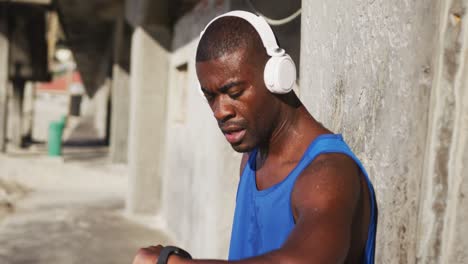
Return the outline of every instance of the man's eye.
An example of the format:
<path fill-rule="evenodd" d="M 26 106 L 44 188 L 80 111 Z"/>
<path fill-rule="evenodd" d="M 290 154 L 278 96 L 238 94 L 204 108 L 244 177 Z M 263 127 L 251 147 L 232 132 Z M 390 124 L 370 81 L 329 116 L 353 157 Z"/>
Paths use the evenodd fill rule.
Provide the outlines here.
<path fill-rule="evenodd" d="M 230 92 L 229 97 L 233 99 L 240 97 L 243 93 L 243 91 L 237 91 L 235 92 L 231 93 Z"/>
<path fill-rule="evenodd" d="M 210 101 L 215 97 L 213 95 L 207 94 L 205 92 L 204 96 L 205 95 L 206 100 Z"/>

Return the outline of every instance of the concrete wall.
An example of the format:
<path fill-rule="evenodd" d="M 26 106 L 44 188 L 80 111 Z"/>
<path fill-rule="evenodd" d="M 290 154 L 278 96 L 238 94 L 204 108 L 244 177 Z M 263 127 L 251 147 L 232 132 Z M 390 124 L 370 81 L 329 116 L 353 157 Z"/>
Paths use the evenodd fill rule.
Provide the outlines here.
<path fill-rule="evenodd" d="M 111 99 L 112 104 L 110 143 L 110 148 L 109 152 L 111 161 L 115 163 L 127 163 L 128 155 L 128 136 L 129 114 L 129 73 L 117 64 L 113 64 L 113 73 Z"/>
<path fill-rule="evenodd" d="M 466 182 L 467 141 L 466 48 L 467 39 L 466 30 L 467 23 L 463 16 L 467 1 L 384 1 L 362 2 L 337 0 L 333 1 L 303 1 L 301 53 L 301 97 L 315 117 L 336 132 L 342 133 L 365 165 L 374 183 L 380 210 L 377 244 L 376 263 L 467 263 L 466 238 L 461 230 L 467 230 L 465 194 L 468 190 Z"/>
<path fill-rule="evenodd" d="M 108 106 L 110 93 L 111 79 L 106 79 L 100 88 L 96 92 L 91 100 L 93 101 L 93 106 L 88 111 L 89 114 L 93 115 L 94 121 L 94 126 L 96 129 L 97 134 L 97 138 L 104 140 L 106 137 L 107 130 Z"/>
<path fill-rule="evenodd" d="M 153 37 L 157 36 L 167 39 L 169 35 L 169 29 L 162 27 L 153 27 L 153 35 L 148 33 L 144 28 L 138 26 L 133 33 L 131 47 L 130 99 L 128 155 L 129 171 L 129 191 L 127 201 L 127 211 L 134 214 L 156 214 L 160 210 L 161 200 L 161 184 L 163 167 L 166 113 L 166 97 L 168 78 L 169 52 Z"/>
<path fill-rule="evenodd" d="M 112 73 L 111 105 L 111 123 L 110 144 L 110 148 L 109 152 L 111 161 L 115 163 L 127 163 L 128 145 L 129 106 L 129 97 L 130 91 L 129 87 L 130 63 L 130 50 L 131 30 L 122 17 L 117 20 L 114 32 L 114 49 Z"/>
<path fill-rule="evenodd" d="M 464 14 L 468 5 L 468 1 L 441 1 L 438 7 L 439 17 L 439 24 L 436 29 L 437 45 L 434 51 L 434 78 L 432 86 L 429 117 L 428 132 L 422 186 L 420 213 L 420 222 L 418 236 L 418 263 L 468 263 L 466 231 L 468 227 L 468 204 L 466 198 L 468 191 L 467 175 L 468 167 L 468 63 L 467 59 L 468 51 L 468 21 Z"/>
<path fill-rule="evenodd" d="M 419 0 L 411 3 L 400 1 L 386 1 L 362 2 L 337 0 L 324 2 L 320 1 L 303 1 L 301 53 L 302 60 L 301 77 L 301 97 L 313 115 L 321 122 L 335 132 L 342 133 L 352 148 L 361 159 L 374 183 L 380 210 L 377 242 L 376 263 L 414 263 L 416 255 L 416 239 L 420 183 L 423 171 L 424 152 L 427 132 L 427 116 L 431 83 L 431 53 L 434 47 L 434 30 L 437 20 L 434 4 Z"/>

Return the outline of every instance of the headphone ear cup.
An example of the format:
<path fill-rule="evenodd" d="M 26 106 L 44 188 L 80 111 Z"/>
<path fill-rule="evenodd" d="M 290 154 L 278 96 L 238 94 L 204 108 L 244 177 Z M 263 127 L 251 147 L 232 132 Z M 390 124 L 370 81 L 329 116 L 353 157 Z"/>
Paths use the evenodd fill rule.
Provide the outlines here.
<path fill-rule="evenodd" d="M 289 92 L 293 89 L 294 84 L 296 80 L 296 69 L 295 65 L 293 61 L 289 55 L 285 54 L 285 55 L 277 57 L 271 57 L 268 61 L 265 66 L 264 73 L 264 78 L 265 84 L 268 90 L 273 93 L 281 94 L 285 94 Z"/>

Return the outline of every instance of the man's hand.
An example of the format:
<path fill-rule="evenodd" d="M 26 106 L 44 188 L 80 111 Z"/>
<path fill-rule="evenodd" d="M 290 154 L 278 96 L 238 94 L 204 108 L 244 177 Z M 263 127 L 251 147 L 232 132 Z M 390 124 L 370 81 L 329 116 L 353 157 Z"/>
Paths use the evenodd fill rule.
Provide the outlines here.
<path fill-rule="evenodd" d="M 162 249 L 163 249 L 163 245 L 158 245 L 156 246 L 151 246 L 144 248 L 139 249 L 132 263 L 133 264 L 156 264 L 159 257 Z M 187 260 L 175 255 L 171 255 L 168 260 L 168 264 L 178 264 L 185 263 L 184 260 Z"/>
<path fill-rule="evenodd" d="M 135 257 L 132 264 L 156 264 L 159 257 L 160 253 L 163 248 L 162 244 L 157 246 L 151 246 L 144 248 L 139 249 L 136 256 Z"/>

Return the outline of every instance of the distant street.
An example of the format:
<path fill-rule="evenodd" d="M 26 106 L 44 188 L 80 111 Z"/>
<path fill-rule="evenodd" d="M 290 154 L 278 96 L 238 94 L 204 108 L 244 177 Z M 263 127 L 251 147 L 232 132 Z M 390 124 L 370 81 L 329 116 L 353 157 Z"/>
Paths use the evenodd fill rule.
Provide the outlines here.
<path fill-rule="evenodd" d="M 159 242 L 167 243 L 169 239 L 156 229 L 126 218 L 123 211 L 127 178 L 125 166 L 108 164 L 105 155 L 87 160 L 81 158 L 80 153 L 92 150 L 84 148 L 68 149 L 65 155 L 66 161 L 46 157 L 39 151 L 13 153 L 8 156 L 0 156 L 0 178 L 23 185 L 31 190 L 25 197 L 14 203 L 13 213 L 0 220 L 0 264 L 48 264 L 59 263 L 82 264 L 131 263 L 133 256 L 138 248 Z M 95 149 L 94 153 L 103 152 Z"/>

